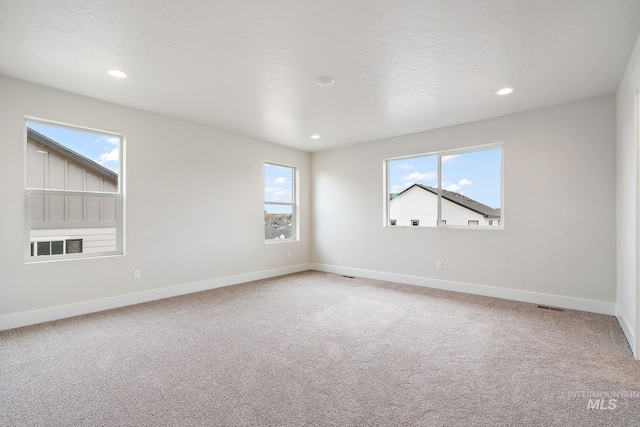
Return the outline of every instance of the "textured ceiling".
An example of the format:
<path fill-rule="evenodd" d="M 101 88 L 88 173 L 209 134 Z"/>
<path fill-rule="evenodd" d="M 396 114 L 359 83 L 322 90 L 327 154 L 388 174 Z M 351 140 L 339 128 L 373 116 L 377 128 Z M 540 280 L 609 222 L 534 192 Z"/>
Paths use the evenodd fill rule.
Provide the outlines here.
<path fill-rule="evenodd" d="M 640 31 L 640 0 L 320 0 L 189 0 L 0 0 L 0 74 L 308 151 L 313 151 L 430 129 L 615 93 Z M 331 88 L 320 88 L 313 83 L 318 76 L 332 76 L 337 83 Z M 123 68 L 130 76 L 122 81 L 105 74 L 109 67 Z M 514 93 L 503 98 L 494 92 L 504 86 L 515 87 Z M 322 136 L 316 141 L 309 137 L 314 133 Z"/>

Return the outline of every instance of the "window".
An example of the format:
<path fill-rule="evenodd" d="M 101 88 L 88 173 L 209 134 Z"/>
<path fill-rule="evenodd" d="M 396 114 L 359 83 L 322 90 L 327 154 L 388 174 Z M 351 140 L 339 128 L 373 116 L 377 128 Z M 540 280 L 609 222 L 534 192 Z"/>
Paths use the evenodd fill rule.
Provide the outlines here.
<path fill-rule="evenodd" d="M 392 159 L 385 160 L 386 181 L 385 218 L 394 218 L 395 224 L 428 227 L 468 227 L 481 228 L 496 224 L 501 225 L 503 218 L 502 200 L 503 196 L 503 148 L 501 143 Z M 391 225 L 390 219 L 385 225 Z M 503 229 L 495 226 L 491 229 Z"/>
<path fill-rule="evenodd" d="M 271 242 L 275 241 L 292 240 L 297 239 L 297 229 L 296 225 L 297 217 L 296 192 L 296 169 L 289 166 L 280 165 L 269 163 L 265 163 L 264 172 L 264 190 L 265 198 L 264 211 L 265 241 Z"/>
<path fill-rule="evenodd" d="M 26 202 L 25 257 L 26 261 L 36 261 L 40 256 L 49 259 L 86 257 L 90 256 L 123 254 L 122 154 L 124 139 L 123 135 L 37 120 L 26 119 L 25 162 L 25 198 Z"/>
<path fill-rule="evenodd" d="M 82 253 L 82 239 L 68 239 L 64 240 L 42 241 L 32 241 L 30 244 L 30 256 L 42 256 L 57 255 L 77 253 Z"/>

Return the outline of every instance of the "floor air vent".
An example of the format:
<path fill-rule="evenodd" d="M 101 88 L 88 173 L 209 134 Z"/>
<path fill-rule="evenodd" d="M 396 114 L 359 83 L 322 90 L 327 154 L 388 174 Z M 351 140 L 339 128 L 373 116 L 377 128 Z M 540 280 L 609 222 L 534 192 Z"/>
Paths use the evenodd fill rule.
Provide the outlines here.
<path fill-rule="evenodd" d="M 553 311 L 557 311 L 562 312 L 566 310 L 560 308 L 547 306 L 541 305 L 537 305 L 537 308 L 539 308 Z"/>
<path fill-rule="evenodd" d="M 355 277 L 353 276 L 342 275 L 343 278 L 347 278 L 352 279 Z"/>

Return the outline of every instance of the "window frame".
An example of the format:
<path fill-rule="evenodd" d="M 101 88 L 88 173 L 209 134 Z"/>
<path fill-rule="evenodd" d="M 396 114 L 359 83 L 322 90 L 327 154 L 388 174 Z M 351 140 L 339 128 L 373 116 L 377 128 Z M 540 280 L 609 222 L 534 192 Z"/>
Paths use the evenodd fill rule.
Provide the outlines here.
<path fill-rule="evenodd" d="M 75 125 L 31 116 L 23 116 L 23 187 L 25 200 L 24 207 L 24 247 L 23 251 L 25 264 L 78 259 L 82 259 L 125 255 L 125 168 L 126 134 L 79 125 Z M 119 138 L 118 153 L 119 168 L 116 192 L 54 189 L 28 187 L 28 123 L 37 124 L 82 132 L 87 132 L 107 136 L 113 136 Z M 32 227 L 32 199 L 34 195 L 90 196 L 114 199 L 115 218 L 114 222 L 116 246 L 113 250 L 93 252 L 85 252 L 85 242 L 83 237 L 77 236 L 65 236 L 63 254 L 41 256 L 31 255 L 31 243 L 38 241 L 54 241 L 49 237 L 41 237 L 32 239 L 31 235 Z M 74 253 L 66 253 L 66 240 L 76 240 L 81 239 L 82 252 Z"/>
<path fill-rule="evenodd" d="M 504 182 L 505 146 L 503 142 L 492 143 L 459 148 L 386 158 L 383 162 L 383 227 L 404 228 L 439 228 L 454 229 L 477 230 L 504 230 L 505 216 L 504 199 L 505 201 Z M 447 225 L 445 220 L 442 219 L 442 158 L 453 155 L 459 155 L 484 151 L 495 150 L 500 148 L 500 217 L 497 221 L 497 225 L 489 225 Z M 411 222 L 408 226 L 391 226 L 389 222 L 391 201 L 390 194 L 390 163 L 394 161 L 424 157 L 437 156 L 437 217 L 435 225 L 424 225 L 417 227 L 411 226 Z"/>
<path fill-rule="evenodd" d="M 299 173 L 298 168 L 292 165 L 265 160 L 263 163 L 263 193 L 267 185 L 265 172 L 265 168 L 267 165 L 291 169 L 292 183 L 291 193 L 292 197 L 292 202 L 284 202 L 268 201 L 263 194 L 263 212 L 266 205 L 291 206 L 292 216 L 292 230 L 291 237 L 287 239 L 268 239 L 263 234 L 263 239 L 266 244 L 293 242 L 299 241 L 299 208 L 298 204 L 299 196 L 299 187 L 298 183 L 299 179 Z"/>

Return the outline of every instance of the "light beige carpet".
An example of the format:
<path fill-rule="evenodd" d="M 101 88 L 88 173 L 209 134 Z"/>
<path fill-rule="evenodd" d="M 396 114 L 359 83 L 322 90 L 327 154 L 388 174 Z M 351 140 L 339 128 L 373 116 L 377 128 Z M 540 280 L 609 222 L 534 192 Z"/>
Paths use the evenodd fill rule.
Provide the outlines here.
<path fill-rule="evenodd" d="M 550 311 L 528 304 L 315 272 L 305 272 L 0 333 L 0 426 L 441 426 L 640 425 L 640 362 L 634 360 L 615 317 L 572 311 Z"/>

